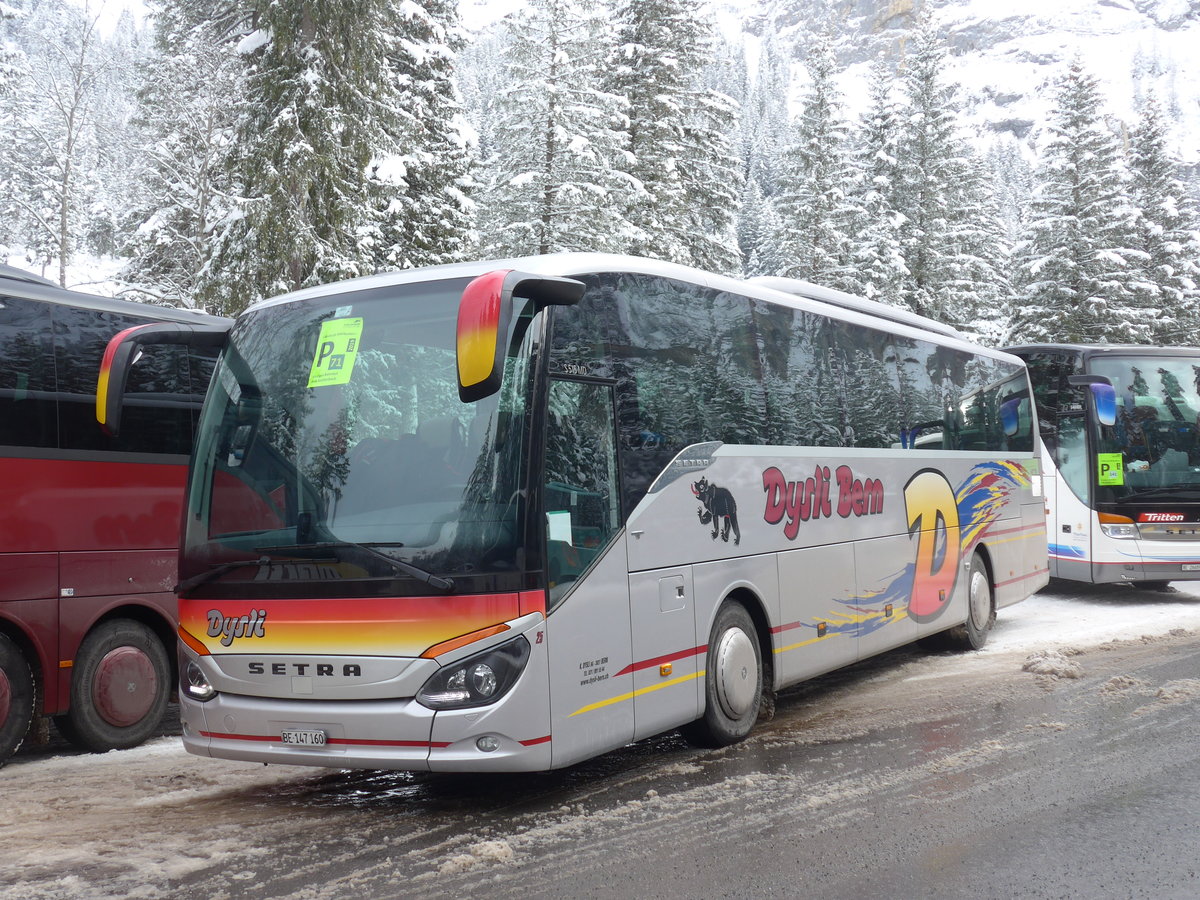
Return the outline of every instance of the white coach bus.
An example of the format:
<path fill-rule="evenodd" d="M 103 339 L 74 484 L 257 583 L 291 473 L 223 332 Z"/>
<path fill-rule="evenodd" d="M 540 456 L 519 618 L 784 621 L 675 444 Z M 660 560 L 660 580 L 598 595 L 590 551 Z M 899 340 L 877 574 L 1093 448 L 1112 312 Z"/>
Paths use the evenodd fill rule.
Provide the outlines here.
<path fill-rule="evenodd" d="M 1027 361 L 1043 443 L 1049 562 L 1052 577 L 1095 583 L 1124 582 L 1161 590 L 1171 581 L 1200 579 L 1200 348 L 1130 345 L 1029 344 L 1009 350 Z"/>
<path fill-rule="evenodd" d="M 747 736 L 772 691 L 916 639 L 938 635 L 969 648 L 983 645 L 997 611 L 1047 583 L 1044 518 L 1030 389 L 1019 359 L 966 342 L 945 326 L 830 291 L 819 301 L 800 283 L 756 284 L 644 259 L 592 254 L 563 254 L 397 272 L 305 290 L 257 304 L 230 331 L 204 410 L 189 485 L 180 568 L 181 706 L 185 746 L 195 754 L 272 763 L 446 771 L 514 771 L 555 769 L 673 728 L 700 745 L 726 745 Z M 136 332 L 109 350 L 117 369 L 136 354 Z M 101 414 L 113 418 L 120 392 L 117 373 Z"/>

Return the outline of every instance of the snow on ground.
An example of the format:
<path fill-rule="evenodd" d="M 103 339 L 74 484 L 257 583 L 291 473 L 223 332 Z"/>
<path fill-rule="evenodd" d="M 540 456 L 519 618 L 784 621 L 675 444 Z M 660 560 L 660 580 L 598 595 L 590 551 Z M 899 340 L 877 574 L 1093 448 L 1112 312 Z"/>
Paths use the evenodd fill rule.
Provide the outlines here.
<path fill-rule="evenodd" d="M 185 754 L 177 738 L 162 738 L 137 749 L 98 755 L 18 756 L 0 775 L 0 900 L 138 897 L 150 900 L 172 896 L 170 882 L 203 871 L 223 871 L 229 879 L 255 879 L 275 867 L 271 835 L 318 829 L 333 805 L 345 814 L 357 803 L 358 789 L 330 770 L 209 760 Z M 1170 594 L 1117 586 L 1055 587 L 1001 612 L 986 650 L 975 654 L 912 654 L 882 663 L 862 680 L 848 679 L 821 694 L 812 704 L 792 699 L 783 716 L 751 741 L 802 748 L 849 735 L 866 720 L 875 728 L 912 716 L 912 704 L 938 703 L 967 676 L 971 681 L 1021 673 L 1023 666 L 1039 680 L 1067 677 L 1077 655 L 1112 641 L 1154 641 L 1200 630 L 1200 584 L 1178 583 Z M 405 841 L 434 840 L 406 857 L 421 879 L 439 880 L 480 867 L 517 865 L 536 851 L 600 827 L 720 802 L 722 784 L 736 797 L 761 789 L 764 800 L 781 793 L 781 773 L 740 776 L 719 784 L 698 784 L 663 797 L 652 791 L 636 803 L 622 801 L 558 815 L 538 811 L 492 831 L 464 832 L 414 811 L 402 829 Z M 659 784 L 679 771 L 712 765 L 738 748 L 645 766 L 630 759 L 631 772 L 596 781 L 595 790 L 647 777 Z M 1099 690 L 1107 697 L 1123 691 L 1160 691 L 1159 702 L 1190 702 L 1200 694 L 1200 680 L 1149 686 L 1130 677 L 1109 679 Z M 794 802 L 823 803 L 845 791 L 866 789 L 858 776 L 832 793 L 829 783 L 814 789 L 803 771 L 788 773 Z M 892 779 L 916 779 L 928 767 L 966 764 L 956 755 L 877 774 Z M 399 774 L 390 790 L 421 790 Z M 336 897 L 333 885 L 312 897 Z M 1047 720 L 1045 729 L 1068 727 Z M 894 702 L 909 695 L 907 706 Z"/>
<path fill-rule="evenodd" d="M 1134 639 L 1146 635 L 1166 635 L 1174 629 L 1200 630 L 1200 582 L 1177 582 L 1172 585 L 1173 591 L 1166 593 L 1138 589 L 1122 585 L 1090 585 L 1064 586 L 1055 581 L 1052 587 L 1016 605 L 999 611 L 995 629 L 982 653 L 997 654 L 1017 650 L 1033 651 L 1064 646 L 1093 646 L 1112 640 Z"/>

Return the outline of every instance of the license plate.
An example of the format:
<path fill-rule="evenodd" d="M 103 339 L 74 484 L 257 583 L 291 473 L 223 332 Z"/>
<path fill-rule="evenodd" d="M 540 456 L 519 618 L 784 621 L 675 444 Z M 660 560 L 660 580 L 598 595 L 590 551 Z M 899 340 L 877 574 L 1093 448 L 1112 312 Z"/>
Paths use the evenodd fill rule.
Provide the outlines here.
<path fill-rule="evenodd" d="M 1181 568 L 1184 571 L 1200 571 L 1200 564 L 1183 564 Z"/>
<path fill-rule="evenodd" d="M 327 741 L 327 734 L 321 730 L 302 730 L 288 729 L 281 732 L 282 742 L 286 744 L 309 746 L 324 746 Z"/>

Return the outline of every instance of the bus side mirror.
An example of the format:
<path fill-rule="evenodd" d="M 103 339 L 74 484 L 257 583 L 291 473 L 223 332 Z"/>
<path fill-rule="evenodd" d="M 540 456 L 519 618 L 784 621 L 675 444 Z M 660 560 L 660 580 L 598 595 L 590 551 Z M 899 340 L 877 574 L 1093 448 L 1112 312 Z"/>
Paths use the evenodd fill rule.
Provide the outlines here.
<path fill-rule="evenodd" d="M 1074 375 L 1068 377 L 1068 382 L 1073 386 L 1087 386 L 1090 390 L 1099 424 L 1106 426 L 1111 426 L 1115 424 L 1117 415 L 1116 398 L 1116 392 L 1110 380 L 1106 376 L 1094 375 Z"/>
<path fill-rule="evenodd" d="M 1020 407 L 1022 398 L 1018 397 L 1004 401 L 999 408 L 1000 417 L 1003 433 L 1008 437 L 1014 437 L 1020 430 Z"/>
<path fill-rule="evenodd" d="M 140 355 L 142 346 L 156 344 L 179 344 L 192 347 L 223 347 L 227 339 L 230 325 L 218 325 L 166 322 L 136 326 L 120 332 L 109 341 L 102 359 L 96 389 L 96 419 L 106 433 L 114 437 L 118 435 L 124 394 L 130 370 Z"/>
<path fill-rule="evenodd" d="M 583 283 L 571 278 L 535 275 L 512 270 L 498 270 L 479 276 L 467 285 L 460 299 L 457 323 L 456 348 L 460 400 L 471 403 L 499 391 L 503 373 L 506 344 L 516 298 L 532 300 L 539 309 L 554 305 L 573 305 L 578 303 L 584 292 Z"/>

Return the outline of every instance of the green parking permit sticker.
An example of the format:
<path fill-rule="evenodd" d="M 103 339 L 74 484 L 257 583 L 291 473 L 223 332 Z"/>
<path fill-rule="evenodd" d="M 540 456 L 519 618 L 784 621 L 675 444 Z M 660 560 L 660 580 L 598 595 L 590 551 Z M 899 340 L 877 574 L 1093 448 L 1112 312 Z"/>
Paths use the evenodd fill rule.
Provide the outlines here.
<path fill-rule="evenodd" d="M 1120 486 L 1124 484 L 1124 473 L 1123 454 L 1119 453 L 1097 453 L 1098 470 L 1097 477 L 1099 486 Z"/>
<path fill-rule="evenodd" d="M 363 318 L 332 319 L 323 323 L 317 344 L 317 349 L 313 360 L 307 387 L 314 387 L 347 384 L 350 380 L 359 347 L 363 325 Z"/>

